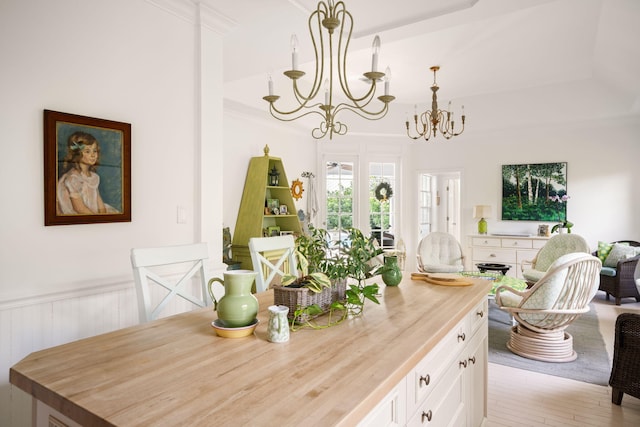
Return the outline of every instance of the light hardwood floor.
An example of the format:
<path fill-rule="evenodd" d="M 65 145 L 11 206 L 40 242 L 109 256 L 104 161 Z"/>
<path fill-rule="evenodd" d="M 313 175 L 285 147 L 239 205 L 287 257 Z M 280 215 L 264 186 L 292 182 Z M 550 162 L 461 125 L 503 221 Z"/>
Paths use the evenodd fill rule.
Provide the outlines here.
<path fill-rule="evenodd" d="M 611 403 L 611 388 L 504 366 L 490 363 L 488 375 L 488 426 L 492 427 L 511 426 L 515 427 L 530 426 L 640 426 L 640 400 L 625 394 L 620 407 Z M 631 299 L 624 299 L 622 306 L 617 306 L 611 301 L 606 301 L 603 292 L 598 292 L 593 302 L 598 315 L 600 331 L 604 339 L 611 363 L 613 348 L 615 321 L 618 315 L 624 312 L 640 312 L 640 304 Z"/>

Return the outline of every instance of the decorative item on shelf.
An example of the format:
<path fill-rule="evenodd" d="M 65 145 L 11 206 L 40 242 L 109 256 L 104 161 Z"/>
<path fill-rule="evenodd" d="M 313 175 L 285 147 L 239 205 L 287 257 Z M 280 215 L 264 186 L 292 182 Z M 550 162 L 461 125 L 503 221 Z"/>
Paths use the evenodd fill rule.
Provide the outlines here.
<path fill-rule="evenodd" d="M 571 229 L 574 224 L 566 219 L 566 206 L 568 199 L 571 197 L 567 195 L 560 196 L 556 194 L 553 196 L 549 196 L 549 200 L 556 203 L 557 212 L 558 218 L 559 223 L 554 225 L 551 230 L 551 233 L 555 233 L 556 231 L 560 234 L 564 233 L 566 228 L 567 233 L 571 233 Z M 561 218 L 564 211 L 564 220 Z"/>
<path fill-rule="evenodd" d="M 380 182 L 375 189 L 375 195 L 376 199 L 382 202 L 387 201 L 392 197 L 393 193 L 393 191 L 389 183 L 385 182 Z"/>
<path fill-rule="evenodd" d="M 255 322 L 258 309 L 258 300 L 251 292 L 257 273 L 251 270 L 233 270 L 224 272 L 224 279 L 215 277 L 210 279 L 208 283 L 208 291 L 214 304 L 214 311 L 217 311 L 218 319 L 218 325 L 227 328 L 239 328 L 248 326 Z M 214 283 L 220 283 L 224 288 L 224 296 L 218 301 L 213 292 L 213 287 Z"/>
<path fill-rule="evenodd" d="M 303 183 L 299 180 L 297 179 L 292 182 L 291 188 L 291 192 L 292 196 L 296 201 L 303 197 L 302 196 L 304 190 L 303 187 Z"/>
<path fill-rule="evenodd" d="M 274 165 L 272 169 L 270 170 L 269 175 L 269 185 L 272 186 L 278 186 L 279 184 L 279 177 L 280 173 L 277 169 L 275 165 Z"/>
<path fill-rule="evenodd" d="M 479 219 L 478 224 L 478 234 L 487 234 L 487 223 L 485 218 L 491 217 L 492 213 L 491 206 L 487 205 L 476 205 L 473 209 L 473 215 L 474 219 Z"/>
<path fill-rule="evenodd" d="M 543 224 L 542 224 L 538 226 L 538 236 L 541 237 L 548 237 L 550 236 L 550 232 L 549 225 Z"/>
<path fill-rule="evenodd" d="M 381 273 L 381 277 L 384 283 L 388 286 L 395 286 L 399 285 L 402 279 L 402 273 L 399 267 L 398 262 L 398 257 L 395 255 L 384 255 L 384 266 L 380 269 Z"/>
<path fill-rule="evenodd" d="M 454 127 L 455 122 L 453 119 L 454 114 L 451 110 L 451 101 L 449 101 L 448 110 L 442 110 L 438 108 L 437 97 L 437 91 L 440 89 L 436 82 L 436 72 L 441 68 L 438 66 L 433 66 L 429 68 L 433 71 L 434 79 L 432 87 L 431 85 L 432 97 L 432 109 L 428 110 L 418 115 L 417 105 L 415 106 L 414 117 L 415 130 L 419 136 L 412 136 L 410 130 L 410 122 L 407 116 L 406 125 L 407 134 L 410 138 L 415 140 L 423 137 L 427 142 L 431 136 L 436 137 L 439 130 L 443 137 L 447 140 L 464 132 L 465 119 L 464 106 L 462 106 L 462 110 L 461 121 L 462 125 L 459 132 L 455 132 Z M 418 123 L 418 117 L 420 117 L 420 127 Z"/>
<path fill-rule="evenodd" d="M 292 69 L 284 72 L 285 76 L 291 79 L 293 93 L 298 105 L 289 111 L 281 111 L 274 104 L 280 97 L 274 94 L 274 83 L 270 75 L 268 82 L 269 95 L 262 98 L 269 103 L 269 111 L 274 118 L 284 121 L 292 121 L 310 114 L 318 114 L 321 118 L 320 125 L 312 131 L 313 138 L 319 139 L 328 135 L 331 140 L 333 134 L 344 135 L 347 131 L 347 125 L 335 119 L 342 110 L 350 111 L 370 120 L 376 120 L 385 116 L 388 111 L 388 104 L 396 98 L 389 95 L 390 71 L 388 67 L 384 73 L 378 71 L 378 59 L 380 48 L 380 37 L 374 36 L 371 71 L 364 72 L 364 78 L 369 87 L 362 95 L 354 95 L 354 91 L 349 86 L 350 76 L 346 73 L 347 55 L 353 29 L 353 18 L 343 1 L 319 1 L 316 9 L 309 18 L 308 25 L 315 53 L 315 75 L 308 93 L 302 93 L 299 86 L 298 81 L 306 74 L 298 68 L 298 40 L 295 34 L 291 36 L 292 60 Z M 367 108 L 375 96 L 378 82 L 384 82 L 384 94 L 377 97 L 383 106 L 375 111 Z M 336 76 L 339 83 L 335 85 L 343 90 L 340 96 L 346 98 L 345 102 L 340 102 L 334 97 L 334 81 Z M 313 102 L 323 89 L 325 101 Z M 325 62 L 328 58 L 328 63 L 325 68 Z M 337 36 L 336 42 L 333 36 Z M 334 52 L 336 45 L 338 50 Z"/>
<path fill-rule="evenodd" d="M 279 208 L 279 214 L 282 215 L 287 215 L 288 213 L 288 209 L 287 205 L 283 204 L 281 204 Z"/>
<path fill-rule="evenodd" d="M 279 199 L 267 199 L 266 203 L 268 208 L 269 208 L 271 214 L 273 214 L 274 210 L 278 212 L 276 213 L 279 213 L 279 209 L 280 205 Z"/>
<path fill-rule="evenodd" d="M 280 227 L 278 226 L 271 226 L 267 227 L 267 237 L 272 237 L 279 236 L 280 234 Z"/>

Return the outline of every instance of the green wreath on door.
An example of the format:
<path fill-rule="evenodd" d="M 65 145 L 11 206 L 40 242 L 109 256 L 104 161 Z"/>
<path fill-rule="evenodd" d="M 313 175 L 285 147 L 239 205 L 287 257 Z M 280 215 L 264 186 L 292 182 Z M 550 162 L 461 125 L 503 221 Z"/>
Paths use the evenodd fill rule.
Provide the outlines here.
<path fill-rule="evenodd" d="M 389 183 L 385 182 L 381 182 L 375 189 L 375 195 L 376 199 L 382 202 L 386 201 L 391 198 L 392 194 L 393 196 L 393 191 Z"/>

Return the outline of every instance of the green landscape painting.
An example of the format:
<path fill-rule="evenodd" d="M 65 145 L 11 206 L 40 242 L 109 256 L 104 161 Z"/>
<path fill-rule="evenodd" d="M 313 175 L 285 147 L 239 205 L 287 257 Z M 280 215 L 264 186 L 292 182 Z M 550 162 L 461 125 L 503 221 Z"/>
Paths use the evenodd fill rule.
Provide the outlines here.
<path fill-rule="evenodd" d="M 560 222 L 566 219 L 567 179 L 567 162 L 558 163 L 502 165 L 502 220 L 539 221 Z M 561 202 L 556 201 L 560 198 Z"/>

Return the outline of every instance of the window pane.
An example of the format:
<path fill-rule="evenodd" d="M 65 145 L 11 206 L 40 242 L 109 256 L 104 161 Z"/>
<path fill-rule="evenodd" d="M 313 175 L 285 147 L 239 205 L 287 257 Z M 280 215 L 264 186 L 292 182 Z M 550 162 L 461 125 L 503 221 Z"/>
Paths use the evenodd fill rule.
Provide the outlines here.
<path fill-rule="evenodd" d="M 327 162 L 326 191 L 327 229 L 330 233 L 332 240 L 338 240 L 340 236 L 339 230 L 353 226 L 353 176 L 354 164 L 350 162 Z"/>
<path fill-rule="evenodd" d="M 395 248 L 395 233 L 394 229 L 395 215 L 395 199 L 393 196 L 396 182 L 395 171 L 396 167 L 395 163 L 384 163 L 370 162 L 369 167 L 369 220 L 372 236 L 376 238 L 383 248 Z"/>
<path fill-rule="evenodd" d="M 432 176 L 427 174 L 422 174 L 420 177 L 419 202 L 419 231 L 420 235 L 418 236 L 420 240 L 429 233 L 430 233 L 432 228 L 431 221 L 431 212 L 433 195 L 432 188 Z"/>

